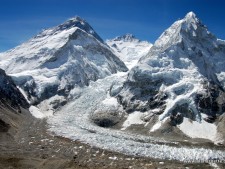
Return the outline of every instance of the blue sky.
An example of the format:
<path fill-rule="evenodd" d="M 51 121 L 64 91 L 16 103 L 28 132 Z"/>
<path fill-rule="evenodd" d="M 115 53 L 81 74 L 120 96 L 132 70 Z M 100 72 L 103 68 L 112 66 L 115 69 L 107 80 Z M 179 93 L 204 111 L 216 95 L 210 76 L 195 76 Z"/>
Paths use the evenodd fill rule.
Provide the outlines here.
<path fill-rule="evenodd" d="M 0 7 L 0 52 L 7 50 L 16 46 L 27 40 L 37 34 L 43 29 L 58 25 L 62 23 L 69 18 L 77 15 L 88 21 L 89 23 L 103 39 L 109 39 L 127 33 L 133 33 L 138 39 L 147 40 L 153 43 L 165 29 L 169 27 L 172 23 L 180 18 L 183 18 L 187 12 L 192 11 L 196 13 L 197 15 L 209 29 L 213 33 L 219 38 L 225 39 L 225 1 L 221 0 L 1 0 Z"/>

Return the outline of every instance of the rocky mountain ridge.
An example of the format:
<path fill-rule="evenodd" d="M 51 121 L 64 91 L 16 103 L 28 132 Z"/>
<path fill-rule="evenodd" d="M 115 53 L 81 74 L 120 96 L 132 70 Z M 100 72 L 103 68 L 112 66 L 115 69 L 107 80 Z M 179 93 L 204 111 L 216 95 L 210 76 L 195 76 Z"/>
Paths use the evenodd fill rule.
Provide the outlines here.
<path fill-rule="evenodd" d="M 0 142 L 6 144 L 8 140 L 12 140 L 12 139 L 15 135 L 16 134 L 18 129 L 21 127 L 23 122 L 30 117 L 29 113 L 24 109 L 29 109 L 29 104 L 23 95 L 17 87 L 13 81 L 11 77 L 7 76 L 4 70 L 0 69 Z"/>

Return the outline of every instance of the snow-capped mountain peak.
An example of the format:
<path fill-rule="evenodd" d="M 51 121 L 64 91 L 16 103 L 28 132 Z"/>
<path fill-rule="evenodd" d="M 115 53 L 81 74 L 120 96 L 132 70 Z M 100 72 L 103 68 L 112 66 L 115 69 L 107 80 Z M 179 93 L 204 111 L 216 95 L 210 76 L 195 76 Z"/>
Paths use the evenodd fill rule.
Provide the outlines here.
<path fill-rule="evenodd" d="M 195 13 L 191 11 L 192 12 L 187 13 L 185 17 L 185 19 L 190 20 L 198 20 L 197 17 Z"/>
<path fill-rule="evenodd" d="M 136 67 L 132 68 L 129 73 L 128 78 L 118 98 L 127 111 L 148 111 L 153 113 L 157 110 L 157 114 L 161 114 L 158 119 L 163 120 L 170 117 L 172 123 L 181 123 L 183 118 L 188 118 L 195 121 L 201 122 L 204 119 L 202 113 L 205 114 L 208 121 L 215 121 L 216 116 L 224 112 L 225 106 L 224 98 L 225 78 L 225 46 L 223 41 L 219 40 L 212 34 L 206 28 L 193 12 L 189 12 L 183 19 L 177 21 L 162 34 L 152 47 L 146 56 L 142 57 Z"/>
<path fill-rule="evenodd" d="M 13 49 L 0 54 L 0 68 L 4 69 L 9 74 L 13 76 L 15 81 L 25 92 L 28 96 L 28 99 L 33 103 L 39 103 L 44 100 L 54 96 L 57 98 L 67 97 L 72 89 L 77 86 L 82 87 L 89 84 L 90 81 L 95 81 L 98 79 L 103 78 L 119 71 L 126 71 L 128 70 L 122 61 L 115 55 L 114 55 L 110 49 L 102 40 L 90 25 L 84 20 L 79 17 L 75 17 L 55 27 L 47 29 L 28 41 Z"/>
<path fill-rule="evenodd" d="M 73 33 L 74 30 L 74 32 L 78 29 L 79 29 L 93 36 L 101 42 L 103 42 L 103 40 L 101 38 L 94 30 L 89 24 L 87 21 L 78 16 L 76 16 L 74 17 L 69 19 L 63 23 L 55 27 L 47 29 L 43 31 L 34 38 L 38 38 L 46 36 L 50 36 L 58 34 L 62 32 L 70 31 L 70 32 L 68 33 Z M 73 30 L 71 31 L 69 30 Z"/>
<path fill-rule="evenodd" d="M 185 18 L 181 20 L 181 31 L 182 29 L 186 31 L 191 29 L 196 31 L 198 28 L 199 27 L 204 27 L 204 26 L 198 18 L 195 13 L 191 12 L 190 12 L 184 17 Z"/>
<path fill-rule="evenodd" d="M 193 12 L 189 12 L 183 19 L 179 20 L 174 23 L 167 29 L 166 29 L 156 41 L 154 45 L 154 47 L 156 47 L 161 50 L 164 50 L 170 46 L 179 43 L 181 43 L 185 41 L 189 41 L 189 42 L 184 42 L 189 45 L 189 47 L 194 46 L 192 42 L 191 44 L 190 40 L 194 40 L 196 43 L 199 42 L 210 40 L 211 41 L 217 41 L 216 37 L 207 30 L 207 28 L 198 18 Z"/>
<path fill-rule="evenodd" d="M 62 31 L 64 30 L 74 28 L 72 27 L 78 28 L 86 32 L 87 33 L 92 35 L 101 42 L 103 42 L 103 40 L 101 38 L 94 30 L 85 20 L 78 16 L 76 16 L 68 20 L 64 23 L 56 27 L 55 30 L 58 31 L 58 30 Z"/>
<path fill-rule="evenodd" d="M 0 54 L 0 60 L 2 60 L 0 63 L 0 67 L 4 69 L 8 73 L 16 73 L 20 72 L 24 70 L 31 70 L 37 68 L 43 67 L 45 63 L 52 60 L 53 58 L 52 56 L 57 54 L 57 51 L 66 46 L 67 46 L 72 39 L 79 37 L 79 34 L 85 34 L 97 40 L 101 43 L 105 43 L 103 41 L 90 25 L 83 19 L 79 17 L 75 17 L 68 20 L 62 24 L 45 30 L 40 33 L 33 38 L 26 42 L 20 45 L 13 49 Z M 19 64 L 20 63 L 19 67 L 13 65 Z M 29 59 L 29 62 L 25 61 Z"/>

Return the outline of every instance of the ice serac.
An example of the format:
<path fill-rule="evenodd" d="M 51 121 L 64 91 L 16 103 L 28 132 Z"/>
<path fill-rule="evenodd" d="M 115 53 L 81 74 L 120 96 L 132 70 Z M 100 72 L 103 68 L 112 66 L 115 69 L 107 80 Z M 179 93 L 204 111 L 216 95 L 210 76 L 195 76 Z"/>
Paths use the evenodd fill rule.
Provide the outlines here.
<path fill-rule="evenodd" d="M 169 117 L 171 124 L 176 126 L 182 123 L 185 118 L 201 123 L 203 119 L 208 122 L 213 123 L 225 110 L 225 95 L 224 91 L 225 87 L 225 48 L 224 41 L 218 39 L 211 33 L 206 28 L 193 12 L 191 12 L 186 15 L 184 19 L 176 21 L 173 25 L 164 32 L 150 49 L 149 53 L 141 58 L 136 66 L 130 70 L 127 81 L 125 82 L 122 90 L 117 98 L 127 112 L 132 112 L 137 111 L 148 112 L 152 115 L 151 117 L 157 116 L 161 120 Z"/>
<path fill-rule="evenodd" d="M 135 66 L 139 59 L 143 56 L 147 54 L 147 53 L 150 49 L 152 45 L 152 44 L 146 41 L 142 41 L 136 38 L 134 35 L 130 34 L 124 34 L 126 35 L 116 37 L 116 38 L 109 40 L 106 41 L 107 44 L 111 47 L 114 52 L 126 65 L 129 69 L 130 69 Z"/>
<path fill-rule="evenodd" d="M 120 71 L 126 71 L 128 70 L 124 63 L 116 56 L 112 53 L 110 49 L 88 23 L 79 17 L 75 17 L 58 26 L 45 30 L 33 38 L 17 47 L 4 53 L 0 53 L 0 67 L 12 76 L 17 85 L 25 92 L 31 104 L 38 104 L 42 101 L 54 97 L 51 102 L 55 102 L 53 106 L 58 107 L 58 104 L 63 104 L 71 89 L 78 87 L 82 87 L 89 84 L 90 81 L 94 81 Z"/>

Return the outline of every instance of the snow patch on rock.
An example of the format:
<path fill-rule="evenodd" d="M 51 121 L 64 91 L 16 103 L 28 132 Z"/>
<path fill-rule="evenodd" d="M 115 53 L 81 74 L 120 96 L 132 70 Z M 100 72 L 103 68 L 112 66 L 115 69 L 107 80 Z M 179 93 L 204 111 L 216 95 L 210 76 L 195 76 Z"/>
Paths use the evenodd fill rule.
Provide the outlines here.
<path fill-rule="evenodd" d="M 30 106 L 29 110 L 32 115 L 36 118 L 42 118 L 46 117 L 38 108 L 34 106 Z"/>
<path fill-rule="evenodd" d="M 159 129 L 160 129 L 160 128 L 165 122 L 168 118 L 169 117 L 165 118 L 162 120 L 157 121 L 153 126 L 150 131 L 151 132 L 153 132 Z"/>
<path fill-rule="evenodd" d="M 143 119 L 142 121 L 143 114 L 142 112 L 136 111 L 132 113 L 128 115 L 128 116 L 125 122 L 124 122 L 121 130 L 124 130 L 128 128 L 129 126 L 137 124 L 144 124 Z"/>
<path fill-rule="evenodd" d="M 192 138 L 202 138 L 210 140 L 214 142 L 218 141 L 217 140 L 217 126 L 214 124 L 209 123 L 203 120 L 201 122 L 193 121 L 187 118 L 184 118 L 183 121 L 184 122 L 177 126 L 183 133 Z"/>

